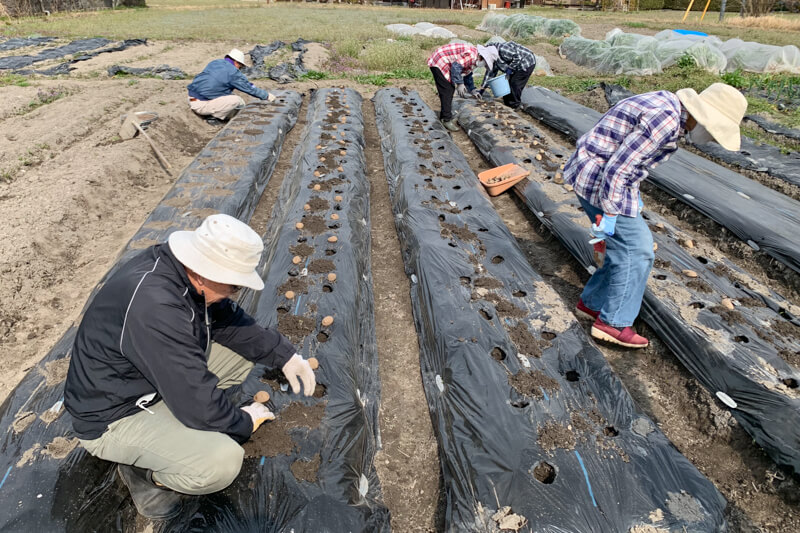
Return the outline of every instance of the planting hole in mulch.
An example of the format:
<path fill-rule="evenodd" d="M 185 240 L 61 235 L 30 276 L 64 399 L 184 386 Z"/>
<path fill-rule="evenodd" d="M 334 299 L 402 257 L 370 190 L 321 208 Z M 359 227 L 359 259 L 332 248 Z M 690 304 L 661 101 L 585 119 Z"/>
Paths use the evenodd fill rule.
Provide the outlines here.
<path fill-rule="evenodd" d="M 506 356 L 505 352 L 500 348 L 498 347 L 494 347 L 490 353 L 492 358 L 498 361 L 502 361 L 505 360 Z"/>
<path fill-rule="evenodd" d="M 771 322 L 770 327 L 772 330 L 783 336 L 789 340 L 792 340 L 796 338 L 800 335 L 800 328 L 799 328 L 790 322 L 785 320 L 775 320 Z"/>
<path fill-rule="evenodd" d="M 301 221 L 303 224 L 303 229 L 313 235 L 318 235 L 326 231 L 327 227 L 324 218 L 320 216 L 313 215 L 311 216 L 303 216 Z"/>
<path fill-rule="evenodd" d="M 295 344 L 300 344 L 306 336 L 312 333 L 315 328 L 315 323 L 314 319 L 305 316 L 291 315 L 287 313 L 280 316 L 278 326 L 278 331 L 290 339 Z"/>
<path fill-rule="evenodd" d="M 320 455 L 316 453 L 310 461 L 299 459 L 293 462 L 290 468 L 295 478 L 299 481 L 306 481 L 312 483 L 316 483 L 318 479 L 317 474 L 320 464 Z"/>
<path fill-rule="evenodd" d="M 469 230 L 466 224 L 462 227 L 444 222 L 441 223 L 442 229 L 440 234 L 444 238 L 448 238 L 455 237 L 465 242 L 479 239 L 473 232 Z"/>
<path fill-rule="evenodd" d="M 325 259 L 318 259 L 311 262 L 308 266 L 308 272 L 313 274 L 326 273 L 330 272 L 335 270 L 335 265 L 333 261 Z"/>
<path fill-rule="evenodd" d="M 303 257 L 308 257 L 313 254 L 315 249 L 311 246 L 304 243 L 299 243 L 301 244 L 294 245 L 290 247 L 290 251 L 292 255 L 297 255 Z"/>
<path fill-rule="evenodd" d="M 794 352 L 790 350 L 783 349 L 779 353 L 780 357 L 785 361 L 791 365 L 796 367 L 800 367 L 800 351 Z"/>
<path fill-rule="evenodd" d="M 533 472 L 534 478 L 538 481 L 544 484 L 552 484 L 556 478 L 556 471 L 553 466 L 546 462 L 540 462 L 534 467 Z"/>
<path fill-rule="evenodd" d="M 482 287 L 488 289 L 498 289 L 503 287 L 503 283 L 498 280 L 494 278 L 488 277 L 480 277 L 475 280 L 475 287 Z"/>
<path fill-rule="evenodd" d="M 308 287 L 310 281 L 306 278 L 292 277 L 281 285 L 278 289 L 278 294 L 284 294 L 288 291 L 291 291 L 297 294 L 303 294 L 307 293 Z"/>
<path fill-rule="evenodd" d="M 261 426 L 251 438 L 243 446 L 246 457 L 275 457 L 279 455 L 290 455 L 296 446 L 293 438 L 293 434 L 300 438 L 305 438 L 307 431 L 316 429 L 320 424 L 325 412 L 326 403 L 322 402 L 312 406 L 308 406 L 301 403 L 291 403 L 285 409 L 276 413 L 276 419 Z"/>
<path fill-rule="evenodd" d="M 579 381 L 580 377 L 580 373 L 574 370 L 570 370 L 565 373 L 565 377 L 567 381 L 571 382 L 575 382 Z"/>
<path fill-rule="evenodd" d="M 747 322 L 744 317 L 739 311 L 733 310 L 729 310 L 723 306 L 717 305 L 718 306 L 713 306 L 710 310 L 721 317 L 725 320 L 727 324 L 731 325 L 742 324 L 746 324 Z M 692 306 L 694 307 L 694 303 Z"/>
<path fill-rule="evenodd" d="M 508 330 L 510 336 L 512 341 L 517 347 L 519 353 L 532 357 L 539 358 L 542 354 L 542 350 L 551 346 L 550 342 L 537 340 L 529 331 L 523 323 L 519 322 Z"/>
<path fill-rule="evenodd" d="M 663 260 L 659 258 L 655 258 L 654 263 L 654 267 L 661 269 L 669 269 L 671 265 L 671 261 Z"/>
<path fill-rule="evenodd" d="M 308 188 L 312 189 L 316 185 L 320 186 L 320 190 L 325 192 L 329 192 L 336 187 L 346 182 L 347 181 L 340 177 L 336 177 L 328 180 L 314 180 L 309 184 Z"/>
<path fill-rule="evenodd" d="M 327 210 L 331 204 L 326 200 L 319 197 L 314 197 L 309 200 L 308 204 L 312 212 L 323 211 Z"/>
<path fill-rule="evenodd" d="M 522 370 L 515 374 L 509 377 L 509 383 L 516 391 L 523 395 L 543 399 L 545 392 L 543 391 L 553 392 L 561 389 L 558 381 L 550 377 L 538 370 L 528 371 Z"/>
<path fill-rule="evenodd" d="M 699 292 L 706 293 L 712 293 L 712 288 L 705 281 L 698 279 L 692 279 L 686 283 L 687 287 Z"/>
<path fill-rule="evenodd" d="M 541 448 L 548 452 L 558 448 L 563 449 L 570 450 L 574 449 L 576 442 L 575 436 L 570 429 L 556 422 L 547 422 L 539 431 L 539 435 L 537 442 Z"/>
<path fill-rule="evenodd" d="M 517 318 L 521 318 L 527 316 L 528 312 L 512 304 L 494 293 L 490 293 L 485 295 L 480 295 L 476 290 L 472 295 L 472 299 L 482 299 L 492 302 L 495 306 L 496 313 L 502 317 Z"/>

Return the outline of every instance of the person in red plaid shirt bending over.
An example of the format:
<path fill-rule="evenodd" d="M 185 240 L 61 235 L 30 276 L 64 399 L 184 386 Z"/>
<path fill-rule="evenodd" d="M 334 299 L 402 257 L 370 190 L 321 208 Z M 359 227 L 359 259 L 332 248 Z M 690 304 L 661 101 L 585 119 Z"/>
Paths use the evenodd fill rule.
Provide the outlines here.
<path fill-rule="evenodd" d="M 578 140 L 575 151 L 565 165 L 564 182 L 573 186 L 579 201 L 590 220 L 595 222 L 597 214 L 602 216 L 600 223 L 591 225 L 594 236 L 605 238 L 606 254 L 602 267 L 595 272 L 587 283 L 577 304 L 577 312 L 595 320 L 591 330 L 592 337 L 627 347 L 644 348 L 650 342 L 631 328 L 639 312 L 648 277 L 654 260 L 653 238 L 641 214 L 643 206 L 638 185 L 649 175 L 647 169 L 667 160 L 677 149 L 677 140 L 687 133 L 694 143 L 715 141 L 728 150 L 740 150 L 739 125 L 747 109 L 747 101 L 739 91 L 723 83 L 714 83 L 698 95 L 693 89 L 682 89 L 676 92 L 658 91 L 637 95 L 621 101 L 609 110 L 596 125 Z"/>
<path fill-rule="evenodd" d="M 498 59 L 497 50 L 492 47 L 477 46 L 461 43 L 451 43 L 436 49 L 430 57 L 427 63 L 432 72 L 439 96 L 441 106 L 440 119 L 443 125 L 450 131 L 458 131 L 458 127 L 452 117 L 452 101 L 454 93 L 463 98 L 472 96 L 480 99 L 480 92 L 474 87 L 473 72 L 476 67 L 484 67 L 488 70 L 492 69 L 494 61 Z"/>

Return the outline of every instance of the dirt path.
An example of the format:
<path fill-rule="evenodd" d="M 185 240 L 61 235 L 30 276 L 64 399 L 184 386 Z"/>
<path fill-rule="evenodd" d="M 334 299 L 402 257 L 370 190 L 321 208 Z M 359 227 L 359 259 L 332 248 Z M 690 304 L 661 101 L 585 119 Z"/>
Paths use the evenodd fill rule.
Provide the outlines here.
<path fill-rule="evenodd" d="M 405 274 L 389 198 L 388 188 L 372 102 L 365 100 L 363 111 L 365 121 L 367 169 L 371 185 L 370 205 L 372 226 L 372 267 L 375 299 L 376 331 L 380 359 L 381 397 L 381 434 L 383 449 L 375 457 L 386 503 L 392 513 L 392 526 L 394 531 L 422 532 L 435 530 L 434 525 L 439 479 L 439 466 L 436 442 L 421 381 L 419 351 L 411 307 L 409 281 Z"/>

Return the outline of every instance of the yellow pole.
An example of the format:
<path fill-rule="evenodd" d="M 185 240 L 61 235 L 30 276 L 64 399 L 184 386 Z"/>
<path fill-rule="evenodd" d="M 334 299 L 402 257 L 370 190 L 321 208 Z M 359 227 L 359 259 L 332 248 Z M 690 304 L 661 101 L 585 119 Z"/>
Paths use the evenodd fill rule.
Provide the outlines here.
<path fill-rule="evenodd" d="M 701 16 L 700 22 L 702 22 L 708 8 L 711 0 L 708 0 Z"/>
<path fill-rule="evenodd" d="M 683 17 L 682 22 L 685 22 L 685 20 L 689 13 L 693 5 L 694 0 L 690 0 L 690 2 Z"/>

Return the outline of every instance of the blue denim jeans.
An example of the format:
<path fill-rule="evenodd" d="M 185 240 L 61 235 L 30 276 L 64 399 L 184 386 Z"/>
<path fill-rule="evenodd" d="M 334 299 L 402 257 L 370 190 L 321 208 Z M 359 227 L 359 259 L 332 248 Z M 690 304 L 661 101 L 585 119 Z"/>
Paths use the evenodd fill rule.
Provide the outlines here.
<path fill-rule="evenodd" d="M 653 242 L 652 234 L 640 213 L 636 218 L 618 215 L 614 235 L 606 237 L 606 252 L 603 266 L 594 273 L 587 283 L 581 295 L 582 302 L 589 308 L 600 312 L 600 320 L 609 325 L 618 329 L 631 326 L 639 313 L 647 281 L 654 261 Z M 592 223 L 596 214 L 603 214 L 602 210 L 592 205 L 582 197 L 577 197 Z"/>

